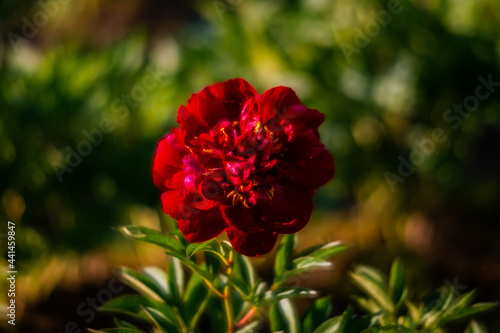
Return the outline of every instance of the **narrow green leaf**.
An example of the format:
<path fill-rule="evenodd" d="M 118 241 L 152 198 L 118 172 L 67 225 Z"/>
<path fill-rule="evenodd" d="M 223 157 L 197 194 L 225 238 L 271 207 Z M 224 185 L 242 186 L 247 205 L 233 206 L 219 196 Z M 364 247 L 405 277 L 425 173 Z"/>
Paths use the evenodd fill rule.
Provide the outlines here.
<path fill-rule="evenodd" d="M 348 250 L 350 248 L 338 241 L 334 241 L 336 242 L 331 242 L 321 245 L 314 246 L 307 249 L 301 252 L 297 257 L 307 256 L 308 257 L 313 257 L 319 259 L 326 259 L 330 257 L 335 256 Z"/>
<path fill-rule="evenodd" d="M 147 333 L 143 331 L 138 329 L 130 328 L 109 328 L 111 329 L 105 329 L 99 330 L 87 329 L 91 332 L 96 333 Z"/>
<path fill-rule="evenodd" d="M 290 269 L 291 257 L 295 248 L 297 240 L 297 234 L 288 234 L 283 236 L 281 241 L 277 250 L 275 261 L 275 266 L 274 271 L 276 276 L 280 275 L 287 270 Z"/>
<path fill-rule="evenodd" d="M 185 331 L 185 326 L 179 313 L 172 310 L 167 313 L 162 312 L 157 309 L 149 307 L 147 307 L 143 310 L 154 320 L 155 323 L 162 331 L 170 333 L 171 332 L 181 332 Z"/>
<path fill-rule="evenodd" d="M 486 327 L 483 323 L 478 322 L 475 320 L 471 320 L 471 321 L 465 332 L 466 333 L 488 333 L 488 331 Z"/>
<path fill-rule="evenodd" d="M 408 309 L 409 315 L 410 313 L 411 318 L 415 323 L 420 321 L 421 317 L 421 309 L 418 308 L 412 303 L 407 300 L 405 303 L 405 304 Z"/>
<path fill-rule="evenodd" d="M 345 331 L 348 326 L 353 319 L 354 317 L 354 311 L 352 307 L 353 306 L 348 306 L 347 308 L 342 315 L 341 319 L 339 323 L 339 328 L 337 329 L 341 332 Z"/>
<path fill-rule="evenodd" d="M 237 276 L 231 275 L 228 280 L 228 281 L 242 296 L 246 297 L 250 296 L 251 290 L 249 285 L 239 278 Z"/>
<path fill-rule="evenodd" d="M 284 282 L 288 279 L 294 276 L 305 272 L 314 269 L 318 269 L 322 268 L 323 269 L 332 266 L 330 262 L 315 258 L 309 257 L 301 257 L 292 261 L 292 269 L 284 272 L 281 275 L 275 276 L 273 285 L 276 287 L 277 286 Z"/>
<path fill-rule="evenodd" d="M 107 303 L 101 306 L 101 310 L 107 312 L 114 313 L 118 315 L 122 314 L 123 315 L 137 319 L 143 320 L 147 319 L 142 311 L 142 307 L 150 307 L 163 310 L 165 312 L 169 312 L 168 306 L 164 303 L 159 302 L 147 297 L 142 295 L 123 295 L 125 296 L 120 296 L 113 299 Z"/>
<path fill-rule="evenodd" d="M 198 275 L 205 281 L 209 283 L 212 279 L 212 277 L 208 271 L 204 270 L 198 265 L 192 261 L 190 259 L 186 258 L 184 253 L 180 254 L 181 253 L 167 251 L 166 253 L 180 260 L 180 262 L 186 266 L 188 268 L 194 273 Z"/>
<path fill-rule="evenodd" d="M 352 295 L 351 298 L 354 303 L 360 308 L 365 310 L 366 311 L 371 314 L 375 314 L 380 312 L 382 309 L 373 299 L 369 298 L 367 298 L 355 295 Z"/>
<path fill-rule="evenodd" d="M 199 306 L 207 299 L 211 297 L 208 290 L 202 279 L 197 275 L 192 275 L 187 285 L 185 293 L 183 299 L 183 317 L 186 323 L 190 324 L 195 321 L 195 318 L 199 318 L 201 314 L 200 311 L 203 311 L 203 307 Z M 193 330 L 195 328 L 190 326 Z"/>
<path fill-rule="evenodd" d="M 117 275 L 120 280 L 129 286 L 140 294 L 150 297 L 156 301 L 165 302 L 165 300 L 162 296 L 162 290 L 158 288 L 154 281 L 150 278 L 132 269 L 126 267 L 122 267 L 117 270 Z"/>
<path fill-rule="evenodd" d="M 252 264 L 248 258 L 238 253 L 234 253 L 233 264 L 233 270 L 236 277 L 242 280 L 245 284 L 251 288 L 255 287 L 255 270 Z"/>
<path fill-rule="evenodd" d="M 172 322 L 171 322 L 165 318 L 161 318 L 162 320 L 162 325 L 160 325 L 157 319 L 152 315 L 150 311 L 142 307 L 143 312 L 147 317 L 149 322 L 153 328 L 153 332 L 158 333 L 167 333 L 167 328 L 164 327 L 168 327 L 168 330 L 175 333 L 179 333 L 179 330 L 174 326 Z"/>
<path fill-rule="evenodd" d="M 137 326 L 134 325 L 124 320 L 118 318 L 114 318 L 115 325 L 119 328 L 129 328 L 138 329 Z"/>
<path fill-rule="evenodd" d="M 318 328 L 313 331 L 313 333 L 329 333 L 342 332 L 337 329 L 339 328 L 342 317 L 343 316 L 337 316 L 327 320 L 318 327 Z"/>
<path fill-rule="evenodd" d="M 304 288 L 295 288 L 291 289 L 276 291 L 268 291 L 264 297 L 264 301 L 267 302 L 278 301 L 282 299 L 289 299 L 299 297 L 316 297 L 318 294 L 318 292 L 310 289 Z"/>
<path fill-rule="evenodd" d="M 407 292 L 405 274 L 404 269 L 402 265 L 399 260 L 395 260 L 392 265 L 390 273 L 389 282 L 389 295 L 393 303 L 395 308 L 397 308 L 404 302 Z"/>
<path fill-rule="evenodd" d="M 186 256 L 189 258 L 201 251 L 203 251 L 210 252 L 214 254 L 223 262 L 226 260 L 223 255 L 222 252 L 221 247 L 219 243 L 216 239 L 211 239 L 211 240 L 201 243 L 191 243 L 186 249 Z"/>
<path fill-rule="evenodd" d="M 168 269 L 168 280 L 167 284 L 169 289 L 172 300 L 172 303 L 176 305 L 180 308 L 182 304 L 182 299 L 184 292 L 184 284 L 185 274 L 181 264 L 180 260 L 174 257 L 168 257 L 169 264 Z"/>
<path fill-rule="evenodd" d="M 490 311 L 498 307 L 498 303 L 476 303 L 469 307 L 462 310 L 455 316 L 454 316 L 453 320 L 456 320 L 466 318 L 485 313 L 486 312 Z"/>
<path fill-rule="evenodd" d="M 257 320 L 256 320 L 254 321 L 253 321 L 241 328 L 236 331 L 236 333 L 251 333 L 258 332 L 258 329 L 261 324 L 261 321 Z"/>
<path fill-rule="evenodd" d="M 457 297 L 445 310 L 445 315 L 450 315 L 454 313 L 454 312 L 458 312 L 464 309 L 469 306 L 472 302 L 475 296 L 475 290 L 463 294 Z"/>
<path fill-rule="evenodd" d="M 167 277 L 165 271 L 157 267 L 146 267 L 142 269 L 142 273 L 153 283 L 154 287 L 152 285 L 152 288 L 154 291 L 168 302 L 169 298 L 169 290 L 167 281 Z"/>
<path fill-rule="evenodd" d="M 162 233 L 145 227 L 139 226 L 125 226 L 119 229 L 125 236 L 142 241 L 154 244 L 173 252 L 185 254 L 185 249 L 183 245 L 177 240 L 169 236 Z"/>
<path fill-rule="evenodd" d="M 394 308 L 391 300 L 388 294 L 388 291 L 382 274 L 376 270 L 370 267 L 364 266 L 358 266 L 354 271 L 349 273 L 350 277 L 354 283 L 356 285 L 364 292 L 374 300 L 379 305 L 383 308 L 393 313 Z"/>
<path fill-rule="evenodd" d="M 283 299 L 278 302 L 272 303 L 269 311 L 271 328 L 272 332 L 283 331 L 287 333 L 298 333 L 300 328 L 299 327 L 299 321 L 297 313 L 291 301 L 287 299 Z"/>
<path fill-rule="evenodd" d="M 318 299 L 307 309 L 303 316 L 302 325 L 302 333 L 311 333 L 323 323 L 327 320 L 332 308 L 332 301 L 330 296 L 326 296 Z"/>

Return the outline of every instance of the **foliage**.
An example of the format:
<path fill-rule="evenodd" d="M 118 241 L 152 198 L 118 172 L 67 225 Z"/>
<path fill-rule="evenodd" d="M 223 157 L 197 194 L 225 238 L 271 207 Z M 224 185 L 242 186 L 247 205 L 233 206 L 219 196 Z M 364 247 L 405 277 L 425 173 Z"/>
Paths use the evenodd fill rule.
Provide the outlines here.
<path fill-rule="evenodd" d="M 406 283 L 404 269 L 398 260 L 393 262 L 389 279 L 376 269 L 368 266 L 358 266 L 350 274 L 353 283 L 365 293 L 365 297 L 352 296 L 354 306 L 349 306 L 343 314 L 328 319 L 332 308 L 331 296 L 317 298 L 300 318 L 292 300 L 299 297 L 318 297 L 318 292 L 306 288 L 288 287 L 286 283 L 291 277 L 332 265 L 327 259 L 345 251 L 349 248 L 337 241 L 313 247 L 293 256 L 297 234 L 283 236 L 277 252 L 273 279 L 270 285 L 256 277 L 254 267 L 247 257 L 236 252 L 227 241 L 220 242 L 214 239 L 200 244 L 187 244 L 178 230 L 166 235 L 143 227 L 131 226 L 120 229 L 126 236 L 162 247 L 169 256 L 168 272 L 158 268 L 148 267 L 139 272 L 129 268 L 120 268 L 118 277 L 138 294 L 121 296 L 105 304 L 101 309 L 115 315 L 117 328 L 92 332 L 120 332 L 135 333 L 147 331 L 156 332 L 187 332 L 200 331 L 200 323 L 204 320 L 214 332 L 255 332 L 268 325 L 272 332 L 308 333 L 339 332 L 445 332 L 447 325 L 459 320 L 472 317 L 496 307 L 495 303 L 472 303 L 474 291 L 460 295 L 452 288 L 442 288 L 418 304 L 408 298 L 410 292 Z M 472 320 L 466 332 L 487 332 L 485 328 Z M 201 266 L 197 264 L 196 253 L 203 253 L 205 259 Z M 187 277 L 180 263 L 193 274 Z"/>

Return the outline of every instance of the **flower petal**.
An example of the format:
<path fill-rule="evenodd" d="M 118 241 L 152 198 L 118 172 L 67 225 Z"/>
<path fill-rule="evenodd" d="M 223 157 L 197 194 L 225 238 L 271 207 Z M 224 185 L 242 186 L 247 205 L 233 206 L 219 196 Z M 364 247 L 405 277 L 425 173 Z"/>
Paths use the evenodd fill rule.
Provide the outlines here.
<path fill-rule="evenodd" d="M 244 232 L 257 231 L 262 231 L 264 227 L 260 218 L 256 213 L 253 208 L 246 208 L 241 204 L 237 204 L 239 205 L 231 206 L 221 205 L 221 212 L 227 224 Z"/>
<path fill-rule="evenodd" d="M 312 193 L 301 186 L 290 183 L 283 186 L 280 192 L 275 194 L 271 202 L 270 206 L 264 206 L 262 210 L 262 217 L 266 225 L 271 227 L 276 232 L 289 234 L 297 232 L 303 228 L 309 221 L 313 208 L 312 197 Z"/>
<path fill-rule="evenodd" d="M 169 190 L 161 193 L 161 199 L 164 212 L 172 217 L 172 218 L 177 219 L 181 217 L 181 212 L 183 208 L 185 196 L 182 190 Z"/>
<path fill-rule="evenodd" d="M 228 227 L 227 232 L 228 237 L 234 249 L 238 252 L 242 254 L 247 256 L 254 257 L 265 254 L 271 251 L 275 244 L 279 233 L 267 231 L 253 232 L 244 232 L 236 228 Z"/>
<path fill-rule="evenodd" d="M 261 117 L 263 123 L 266 124 L 271 121 L 278 120 L 278 119 L 285 120 L 288 108 L 294 105 L 300 104 L 300 100 L 292 89 L 287 87 L 279 86 L 268 90 L 261 95 L 257 97 L 257 104 Z"/>
<path fill-rule="evenodd" d="M 222 120 L 236 120 L 240 112 L 242 107 L 248 99 L 253 97 L 257 94 L 255 90 L 249 83 L 242 79 L 233 79 L 222 83 L 218 83 L 207 87 L 200 92 L 192 95 L 187 104 L 187 107 L 180 107 L 178 115 L 178 123 L 188 132 L 188 140 L 204 132 L 207 132 Z"/>
<path fill-rule="evenodd" d="M 172 131 L 174 132 L 161 140 L 158 144 L 154 158 L 152 174 L 154 183 L 160 190 L 164 190 L 168 188 L 166 184 L 177 172 L 182 171 L 182 164 L 183 156 L 188 152 L 182 142 L 183 138 L 179 136 L 179 131 Z"/>
<path fill-rule="evenodd" d="M 332 179 L 335 173 L 335 166 L 332 155 L 327 150 L 323 149 L 318 156 L 305 160 L 304 163 L 296 164 L 295 168 L 284 171 L 282 173 L 290 178 L 290 179 L 308 189 L 315 189 L 327 183 L 331 179 Z"/>
<path fill-rule="evenodd" d="M 178 226 L 189 242 L 204 242 L 217 236 L 225 230 L 227 226 L 220 212 L 218 205 L 208 210 L 201 210 L 188 206 L 186 208 L 183 213 L 183 217 L 178 219 Z"/>
<path fill-rule="evenodd" d="M 299 132 L 303 132 L 309 129 L 313 131 L 316 137 L 319 138 L 319 134 L 318 130 L 319 126 L 323 123 L 324 119 L 324 114 L 315 109 L 310 109 L 302 105 L 294 105 L 288 109 L 285 118 L 285 130 L 289 129 L 287 125 L 291 125 L 291 127 L 295 133 Z"/>

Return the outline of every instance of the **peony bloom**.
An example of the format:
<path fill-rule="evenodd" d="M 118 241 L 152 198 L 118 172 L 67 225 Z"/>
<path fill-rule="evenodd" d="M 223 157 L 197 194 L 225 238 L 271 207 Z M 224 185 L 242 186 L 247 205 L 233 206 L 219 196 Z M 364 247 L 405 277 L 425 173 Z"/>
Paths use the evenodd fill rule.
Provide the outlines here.
<path fill-rule="evenodd" d="M 177 120 L 180 128 L 176 128 L 158 143 L 154 159 L 153 172 L 154 183 L 162 192 L 161 198 L 164 211 L 178 221 L 179 228 L 190 242 L 202 242 L 215 237 L 225 230 L 233 247 L 239 252 L 248 256 L 258 256 L 269 252 L 273 247 L 279 234 L 291 234 L 299 231 L 308 223 L 313 208 L 312 196 L 318 187 L 325 184 L 333 177 L 335 169 L 332 157 L 319 140 L 318 128 L 325 118 L 319 111 L 303 106 L 292 89 L 285 87 L 275 87 L 259 95 L 251 85 L 242 79 L 234 79 L 207 87 L 189 99 L 186 106 L 179 107 Z"/>

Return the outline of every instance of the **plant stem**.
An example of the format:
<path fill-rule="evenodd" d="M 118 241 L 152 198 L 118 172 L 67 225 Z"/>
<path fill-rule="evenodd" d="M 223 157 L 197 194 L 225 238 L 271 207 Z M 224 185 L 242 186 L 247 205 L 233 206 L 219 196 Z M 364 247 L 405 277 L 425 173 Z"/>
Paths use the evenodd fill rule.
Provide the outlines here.
<path fill-rule="evenodd" d="M 229 254 L 227 273 L 227 281 L 224 290 L 224 305 L 226 314 L 227 326 L 227 332 L 229 333 L 234 333 L 233 313 L 231 301 L 231 286 L 229 280 L 229 278 L 232 272 L 233 257 L 233 253 L 231 250 Z"/>

